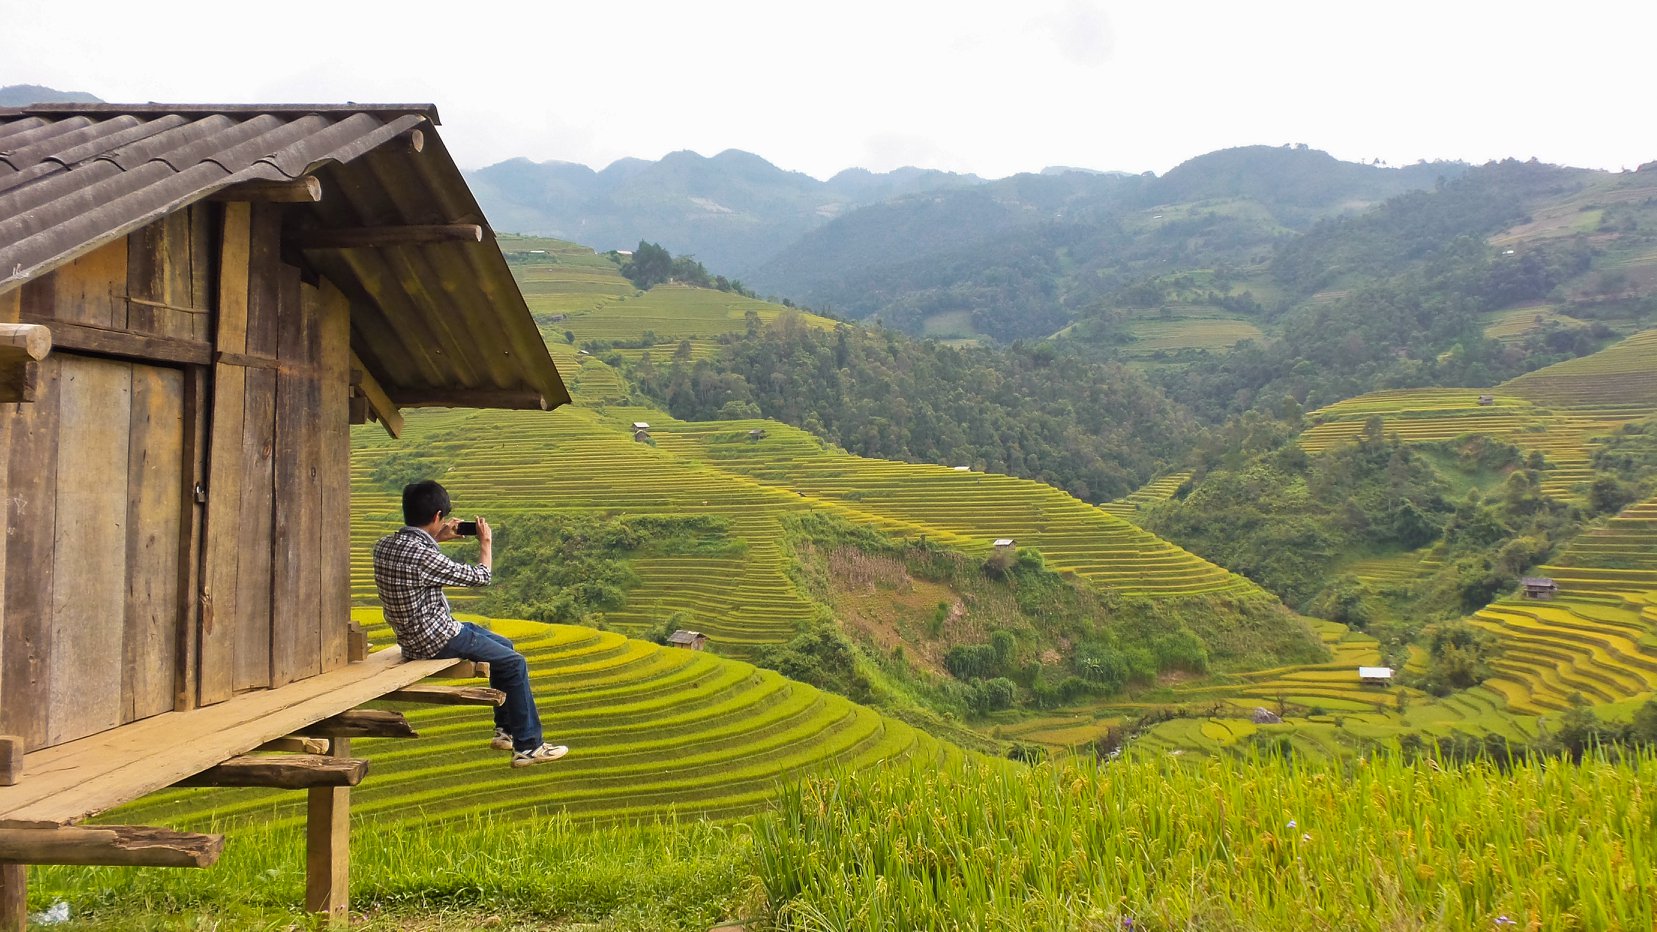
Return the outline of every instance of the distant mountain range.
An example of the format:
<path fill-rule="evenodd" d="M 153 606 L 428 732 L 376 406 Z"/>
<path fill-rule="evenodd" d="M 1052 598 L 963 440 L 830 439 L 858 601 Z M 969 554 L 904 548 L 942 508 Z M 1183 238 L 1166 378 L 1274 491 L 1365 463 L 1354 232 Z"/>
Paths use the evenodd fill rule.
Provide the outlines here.
<path fill-rule="evenodd" d="M 72 91 L 59 91 L 49 87 L 27 84 L 0 86 L 0 107 L 17 107 L 41 103 L 103 103 L 101 99 L 86 92 Z"/>
<path fill-rule="evenodd" d="M 741 277 L 808 232 L 857 207 L 907 195 L 983 184 L 977 176 L 911 168 L 882 173 L 850 168 L 823 182 L 801 173 L 784 170 L 751 153 L 731 149 L 708 158 L 690 151 L 672 152 L 658 161 L 624 158 L 599 171 L 575 163 L 517 158 L 468 173 L 469 183 L 497 230 L 550 235 L 600 249 L 632 249 L 641 239 L 659 243 L 676 254 L 691 254 L 718 272 Z"/>

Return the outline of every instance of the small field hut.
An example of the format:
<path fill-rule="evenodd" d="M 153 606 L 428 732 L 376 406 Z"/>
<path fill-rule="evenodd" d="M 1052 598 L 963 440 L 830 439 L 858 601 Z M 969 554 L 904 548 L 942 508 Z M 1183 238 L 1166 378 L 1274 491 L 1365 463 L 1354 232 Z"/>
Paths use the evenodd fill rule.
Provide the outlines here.
<path fill-rule="evenodd" d="M 1522 590 L 1524 597 L 1534 599 L 1551 599 L 1558 593 L 1559 587 L 1554 579 L 1545 577 L 1524 577 L 1521 581 Z"/>
<path fill-rule="evenodd" d="M 395 648 L 370 655 L 349 621 L 349 425 L 373 419 L 397 436 L 404 408 L 423 405 L 549 409 L 569 398 L 480 209 L 435 130 L 433 106 L 192 106 L 52 105 L 0 111 L 0 497 L 7 509 L 0 586 L 0 931 L 23 927 L 27 863 L 205 866 L 215 860 L 223 839 L 147 826 L 78 826 L 94 814 L 173 784 L 302 787 L 310 793 L 306 903 L 338 919 L 346 915 L 348 792 L 367 766 L 349 755 L 350 736 L 411 734 L 400 714 L 355 709 L 371 699 L 497 703 L 494 691 L 415 685 L 421 678 L 466 666 L 444 661 L 403 661 Z M 324 750 L 326 755 L 243 756 L 254 750 Z"/>
<path fill-rule="evenodd" d="M 709 639 L 705 634 L 695 631 L 680 629 L 669 635 L 667 642 L 669 646 L 699 651 L 704 650 Z"/>

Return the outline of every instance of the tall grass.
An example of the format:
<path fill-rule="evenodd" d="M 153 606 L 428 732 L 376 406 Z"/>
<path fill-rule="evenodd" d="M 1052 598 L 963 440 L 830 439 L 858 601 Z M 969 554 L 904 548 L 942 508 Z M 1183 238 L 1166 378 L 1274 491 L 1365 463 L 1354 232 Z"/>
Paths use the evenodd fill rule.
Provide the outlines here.
<path fill-rule="evenodd" d="M 752 895 L 752 835 L 746 827 L 665 821 L 646 826 L 593 829 L 566 816 L 529 818 L 497 815 L 417 823 L 355 823 L 352 833 L 351 892 L 357 924 L 379 929 L 560 928 L 577 923 L 585 930 L 705 930 L 740 912 Z M 238 824 L 228 827 L 226 854 L 208 870 L 44 867 L 31 869 L 31 908 L 40 911 L 59 899 L 68 902 L 76 929 L 295 929 L 313 924 L 301 911 L 304 895 L 304 830 Z"/>
<path fill-rule="evenodd" d="M 1078 762 L 1027 769 L 973 761 L 810 779 L 783 793 L 775 820 L 762 824 L 757 849 L 765 891 L 780 928 L 794 930 L 928 929 L 947 930 L 1296 929 L 1652 929 L 1657 908 L 1657 756 L 1632 761 L 1528 764 L 1506 772 L 1484 765 L 1450 768 L 1384 757 L 1348 764 L 1265 758 L 1188 763 L 1165 757 L 1101 764 Z"/>

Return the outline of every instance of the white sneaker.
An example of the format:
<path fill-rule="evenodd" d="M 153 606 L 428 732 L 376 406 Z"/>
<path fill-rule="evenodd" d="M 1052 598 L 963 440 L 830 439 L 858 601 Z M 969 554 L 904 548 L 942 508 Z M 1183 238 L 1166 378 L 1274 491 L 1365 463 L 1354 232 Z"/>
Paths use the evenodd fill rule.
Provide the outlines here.
<path fill-rule="evenodd" d="M 490 743 L 490 749 L 510 751 L 514 749 L 514 741 L 512 736 L 509 732 L 502 728 L 497 727 Z"/>
<path fill-rule="evenodd" d="M 511 767 L 524 767 L 558 760 L 568 753 L 568 747 L 544 743 L 537 748 L 527 751 L 519 751 L 515 752 L 511 761 Z"/>

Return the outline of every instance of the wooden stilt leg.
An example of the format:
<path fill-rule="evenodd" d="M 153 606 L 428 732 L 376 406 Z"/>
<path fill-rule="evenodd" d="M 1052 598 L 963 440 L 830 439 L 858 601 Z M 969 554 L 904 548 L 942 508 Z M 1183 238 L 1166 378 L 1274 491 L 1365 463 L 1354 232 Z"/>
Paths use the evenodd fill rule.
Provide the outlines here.
<path fill-rule="evenodd" d="M 306 907 L 308 911 L 328 915 L 330 923 L 345 924 L 349 917 L 349 787 L 324 787 L 308 789 L 306 888 Z M 330 754 L 337 757 L 349 757 L 350 738 L 333 738 Z"/>
<path fill-rule="evenodd" d="M 12 864 L 0 864 L 0 932 L 25 932 L 28 918 L 27 903 L 27 869 L 24 865 Z"/>

